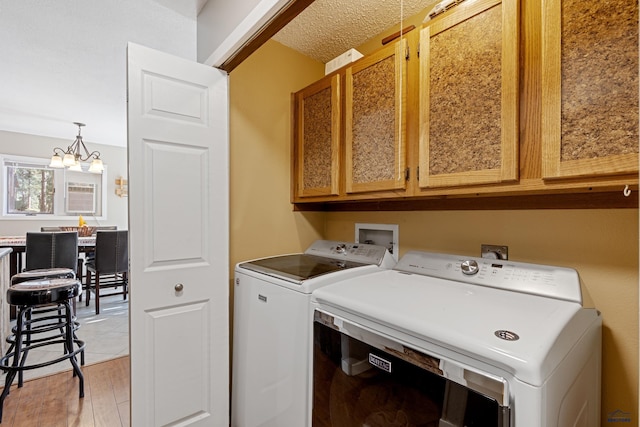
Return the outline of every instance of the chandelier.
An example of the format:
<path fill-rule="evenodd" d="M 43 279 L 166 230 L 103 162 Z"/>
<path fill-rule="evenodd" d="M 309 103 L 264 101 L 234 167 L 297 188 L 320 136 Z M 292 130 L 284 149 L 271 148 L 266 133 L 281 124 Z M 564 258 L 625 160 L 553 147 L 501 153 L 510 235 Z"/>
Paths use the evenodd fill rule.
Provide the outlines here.
<path fill-rule="evenodd" d="M 58 147 L 54 148 L 49 167 L 56 168 L 62 168 L 67 167 L 71 170 L 76 171 L 82 171 L 80 162 L 86 162 L 90 159 L 93 159 L 88 170 L 93 173 L 102 173 L 104 168 L 99 151 L 94 151 L 90 153 L 83 142 L 81 134 L 81 128 L 86 125 L 84 123 L 74 122 L 78 127 L 78 134 L 74 142 L 64 150 Z"/>

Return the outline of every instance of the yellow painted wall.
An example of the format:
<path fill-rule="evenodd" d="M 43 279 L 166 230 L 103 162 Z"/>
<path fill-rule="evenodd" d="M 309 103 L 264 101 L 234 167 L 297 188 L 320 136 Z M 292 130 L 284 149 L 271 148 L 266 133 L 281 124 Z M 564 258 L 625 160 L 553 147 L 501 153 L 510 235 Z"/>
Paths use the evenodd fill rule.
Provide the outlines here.
<path fill-rule="evenodd" d="M 271 255 L 301 251 L 323 234 L 324 214 L 293 212 L 290 199 L 291 105 L 290 94 L 323 76 L 324 66 L 273 41 L 268 43 L 237 67 L 230 75 L 230 252 L 231 269 L 239 261 Z"/>
<path fill-rule="evenodd" d="M 428 250 L 478 256 L 481 243 L 508 245 L 512 260 L 572 267 L 577 269 L 604 319 L 603 348 L 602 425 L 607 425 L 606 414 L 618 410 L 632 413 L 632 425 L 638 425 L 638 210 L 618 210 L 429 211 L 403 212 L 294 213 L 289 202 L 290 180 L 290 93 L 300 89 L 322 76 L 324 67 L 275 42 L 269 42 L 235 70 L 230 75 L 231 153 L 230 256 L 232 263 L 251 258 L 303 250 L 317 238 L 353 240 L 355 222 L 400 224 L 400 254 L 410 250 Z"/>

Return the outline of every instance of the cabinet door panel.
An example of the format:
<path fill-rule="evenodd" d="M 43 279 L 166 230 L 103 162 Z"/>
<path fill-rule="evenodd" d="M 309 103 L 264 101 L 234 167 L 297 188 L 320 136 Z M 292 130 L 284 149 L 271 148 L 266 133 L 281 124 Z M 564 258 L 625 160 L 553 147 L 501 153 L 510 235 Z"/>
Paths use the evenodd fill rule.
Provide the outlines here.
<path fill-rule="evenodd" d="M 294 163 L 296 167 L 296 195 L 300 197 L 339 195 L 339 183 L 340 163 L 339 159 L 340 145 L 340 75 L 335 75 L 330 78 L 323 79 L 296 94 L 297 112 L 296 146 Z"/>
<path fill-rule="evenodd" d="M 420 174 L 419 187 L 440 187 L 503 182 L 517 179 L 518 166 L 518 3 L 514 0 L 486 0 L 457 6 L 453 13 L 433 23 L 421 31 L 420 46 L 420 143 L 419 154 Z"/>
<path fill-rule="evenodd" d="M 543 109 L 542 122 L 543 178 L 572 177 L 636 173 L 638 169 L 638 4 L 637 0 L 614 0 L 603 2 L 587 2 L 577 0 L 543 1 L 543 19 L 542 30 L 543 44 L 542 65 Z"/>
<path fill-rule="evenodd" d="M 406 79 L 406 68 L 405 61 L 406 39 L 359 61 L 346 70 L 345 144 L 346 150 L 346 193 L 401 189 L 405 189 L 405 167 L 406 163 L 404 111 Z"/>

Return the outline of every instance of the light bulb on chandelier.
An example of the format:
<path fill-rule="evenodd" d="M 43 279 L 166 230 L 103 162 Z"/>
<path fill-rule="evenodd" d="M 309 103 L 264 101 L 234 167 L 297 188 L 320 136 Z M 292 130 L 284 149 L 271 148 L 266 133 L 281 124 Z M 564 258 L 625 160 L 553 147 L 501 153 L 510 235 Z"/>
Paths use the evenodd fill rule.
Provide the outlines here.
<path fill-rule="evenodd" d="M 49 167 L 56 168 L 62 168 L 67 167 L 73 171 L 82 171 L 80 162 L 84 162 L 93 159 L 88 170 L 93 173 L 102 173 L 104 168 L 99 151 L 94 151 L 90 153 L 83 142 L 81 134 L 81 128 L 86 125 L 84 123 L 74 122 L 78 127 L 78 134 L 74 142 L 64 150 L 58 147 L 54 148 L 51 160 Z"/>

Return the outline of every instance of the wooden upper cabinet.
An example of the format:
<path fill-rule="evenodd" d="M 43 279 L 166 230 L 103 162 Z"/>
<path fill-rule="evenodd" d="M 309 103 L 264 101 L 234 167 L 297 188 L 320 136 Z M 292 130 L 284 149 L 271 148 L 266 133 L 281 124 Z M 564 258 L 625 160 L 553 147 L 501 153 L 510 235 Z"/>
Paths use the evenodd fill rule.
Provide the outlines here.
<path fill-rule="evenodd" d="M 638 173 L 638 92 L 638 0 L 583 1 L 579 0 L 543 0 L 542 23 L 542 170 L 543 178 L 580 177 Z"/>
<path fill-rule="evenodd" d="M 406 38 L 356 62 L 346 69 L 345 86 L 345 139 L 346 159 L 345 163 L 346 181 L 346 193 L 352 193 L 404 189 L 406 185 L 405 173 L 406 163 L 405 119 L 406 67 Z"/>
<path fill-rule="evenodd" d="M 463 2 L 425 26 L 420 32 L 420 87 L 419 116 L 420 136 L 418 160 L 420 169 L 418 183 L 421 188 L 456 186 L 514 181 L 518 179 L 519 4 L 517 0 L 480 0 L 473 2 Z"/>
<path fill-rule="evenodd" d="M 340 75 L 336 74 L 320 80 L 295 94 L 295 127 L 293 156 L 294 174 L 294 198 L 302 197 L 334 196 L 339 194 L 341 121 L 340 84 Z"/>

